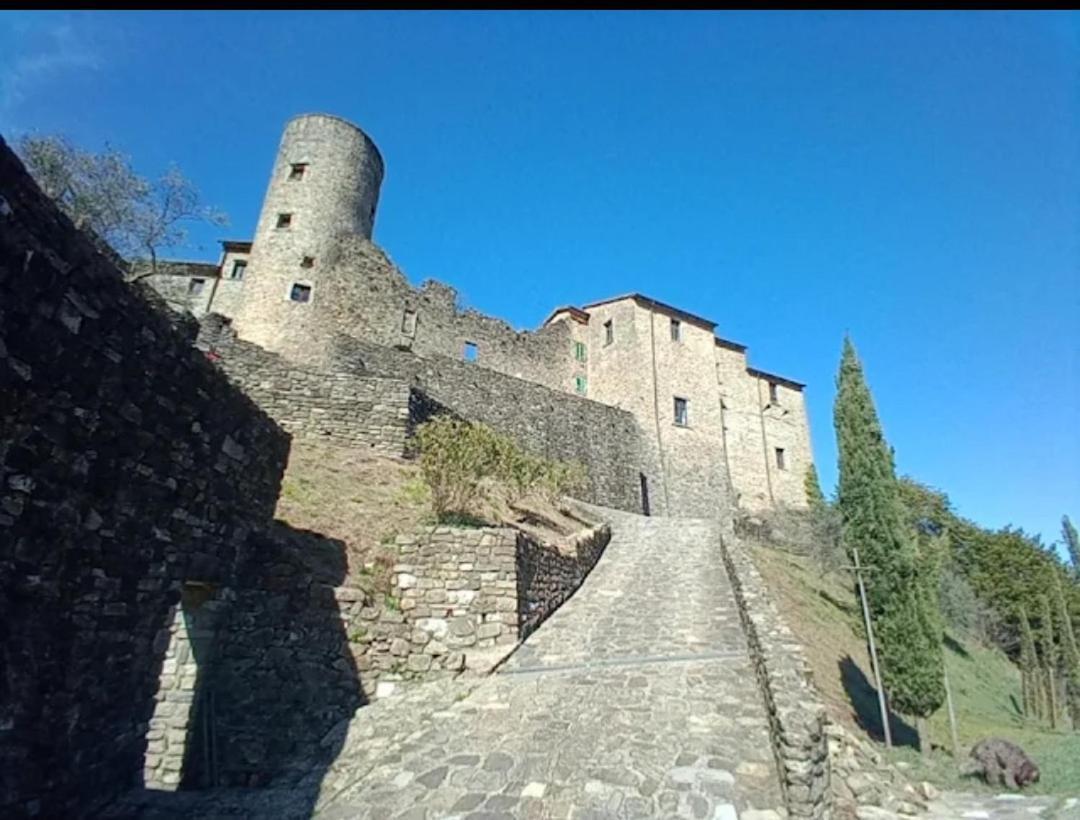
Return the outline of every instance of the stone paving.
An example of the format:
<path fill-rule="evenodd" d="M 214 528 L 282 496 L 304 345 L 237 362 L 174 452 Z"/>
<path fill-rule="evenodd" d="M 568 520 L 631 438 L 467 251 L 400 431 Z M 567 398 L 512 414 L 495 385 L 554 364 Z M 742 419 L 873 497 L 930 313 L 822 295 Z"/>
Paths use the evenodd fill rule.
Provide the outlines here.
<path fill-rule="evenodd" d="M 324 779 L 316 816 L 328 818 L 602 818 L 671 817 L 764 820 L 781 816 L 782 800 L 770 748 L 764 709 L 719 551 L 718 531 L 712 523 L 613 514 L 613 538 L 602 560 L 577 593 L 520 647 L 494 677 L 454 694 L 447 707 L 430 709 L 415 731 L 375 752 L 369 744 L 401 710 L 390 705 L 359 711 L 341 754 Z"/>

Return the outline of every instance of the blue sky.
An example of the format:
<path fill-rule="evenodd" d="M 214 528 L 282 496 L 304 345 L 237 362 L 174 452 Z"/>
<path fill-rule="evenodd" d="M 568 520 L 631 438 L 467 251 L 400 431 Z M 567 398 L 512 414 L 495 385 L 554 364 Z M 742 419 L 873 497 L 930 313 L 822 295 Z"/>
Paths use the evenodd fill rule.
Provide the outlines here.
<path fill-rule="evenodd" d="M 433 276 L 457 286 L 465 303 L 531 329 L 554 307 L 636 290 L 716 320 L 720 335 L 749 345 L 752 365 L 806 382 L 815 451 L 824 487 L 835 485 L 834 382 L 843 333 L 853 334 L 900 470 L 948 492 L 960 513 L 992 528 L 1010 523 L 1057 541 L 1063 512 L 1080 519 L 1080 18 L 1074 13 L 244 13 L 94 13 L 0 13 L 0 134 L 63 132 L 85 148 L 122 147 L 146 175 L 174 160 L 231 219 L 231 228 L 196 230 L 183 257 L 216 259 L 218 239 L 250 237 L 283 123 L 298 112 L 327 111 L 358 122 L 377 142 L 388 164 L 375 237 L 414 282 Z"/>

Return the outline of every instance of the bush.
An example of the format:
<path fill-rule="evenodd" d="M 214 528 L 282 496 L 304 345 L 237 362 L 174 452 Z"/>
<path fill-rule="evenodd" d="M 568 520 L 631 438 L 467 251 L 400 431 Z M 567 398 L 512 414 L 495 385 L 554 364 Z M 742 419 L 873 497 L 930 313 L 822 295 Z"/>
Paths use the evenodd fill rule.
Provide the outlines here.
<path fill-rule="evenodd" d="M 440 521 L 477 520 L 475 514 L 482 502 L 489 501 L 492 481 L 503 485 L 512 503 L 535 491 L 553 502 L 561 495 L 581 491 L 587 484 L 587 474 L 584 465 L 546 459 L 524 452 L 510 439 L 483 425 L 443 416 L 427 422 L 418 428 L 417 437 L 422 477 L 430 491 L 433 508 Z"/>

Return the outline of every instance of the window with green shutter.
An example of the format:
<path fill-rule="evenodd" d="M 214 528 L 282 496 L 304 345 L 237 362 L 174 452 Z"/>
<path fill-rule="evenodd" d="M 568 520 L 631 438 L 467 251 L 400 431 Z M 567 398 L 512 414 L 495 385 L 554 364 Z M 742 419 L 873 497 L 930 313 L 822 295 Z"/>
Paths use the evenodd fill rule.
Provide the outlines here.
<path fill-rule="evenodd" d="M 585 395 L 587 391 L 587 385 L 586 378 L 582 376 L 577 376 L 575 379 L 575 386 L 577 394 Z"/>
<path fill-rule="evenodd" d="M 586 361 L 586 348 L 584 343 L 580 342 L 574 342 L 574 356 L 577 361 L 582 362 Z"/>

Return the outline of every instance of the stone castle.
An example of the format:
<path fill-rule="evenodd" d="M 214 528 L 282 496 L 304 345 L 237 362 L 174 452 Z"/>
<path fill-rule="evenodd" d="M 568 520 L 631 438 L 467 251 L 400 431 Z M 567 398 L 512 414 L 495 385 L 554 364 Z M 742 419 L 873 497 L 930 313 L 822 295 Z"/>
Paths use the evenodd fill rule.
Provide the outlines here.
<path fill-rule="evenodd" d="M 555 309 L 538 330 L 518 332 L 501 320 L 458 307 L 455 289 L 431 280 L 416 289 L 371 239 L 385 166 L 376 145 L 356 126 L 335 116 L 314 114 L 295 117 L 284 129 L 253 241 L 225 241 L 219 265 L 171 262 L 147 282 L 173 305 L 201 317 L 204 347 L 286 428 L 396 450 L 420 403 L 437 405 L 504 430 L 543 455 L 583 459 L 591 475 L 591 499 L 627 509 L 676 516 L 728 516 L 736 509 L 755 511 L 781 505 L 806 506 L 804 479 L 813 459 L 802 383 L 749 367 L 745 346 L 719 337 L 713 321 L 636 293 Z M 387 409 L 398 421 L 369 417 Z M 402 389 L 395 392 L 386 380 L 396 380 Z"/>

